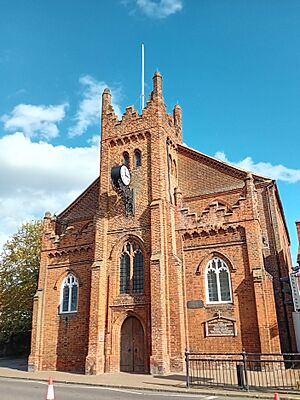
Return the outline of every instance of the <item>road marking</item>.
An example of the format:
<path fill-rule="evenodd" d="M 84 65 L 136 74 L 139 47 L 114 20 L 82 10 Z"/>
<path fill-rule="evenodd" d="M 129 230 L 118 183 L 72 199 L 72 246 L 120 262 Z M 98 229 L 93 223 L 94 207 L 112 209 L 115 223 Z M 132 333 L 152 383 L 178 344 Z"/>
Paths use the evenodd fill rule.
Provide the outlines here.
<path fill-rule="evenodd" d="M 136 390 L 125 389 L 100 386 L 96 386 L 82 385 L 74 383 L 72 385 L 76 386 L 76 387 L 84 389 L 86 388 L 98 390 L 108 390 L 112 391 L 128 393 L 138 395 L 150 396 L 171 397 L 175 397 L 196 398 L 206 400 L 213 400 L 218 398 L 215 396 L 210 396 L 198 394 L 196 395 L 187 393 L 165 392 L 153 392 L 149 391 L 140 392 Z M 67 386 L 71 384 L 58 382 L 56 385 L 63 386 Z"/>
<path fill-rule="evenodd" d="M 217 397 L 215 396 L 210 396 L 198 394 L 197 395 L 186 393 L 179 393 L 167 392 L 169 393 L 157 392 L 153 393 L 149 392 L 145 393 L 145 392 L 142 394 L 149 396 L 171 397 L 177 397 L 196 398 L 200 398 L 204 400 L 210 400 L 217 399 Z"/>
<path fill-rule="evenodd" d="M 108 388 L 102 388 L 105 389 L 112 391 L 124 392 L 126 393 L 137 394 L 141 395 L 144 393 L 136 391 L 131 391 L 126 389 L 112 388 L 106 387 Z"/>
<path fill-rule="evenodd" d="M 74 382 L 72 383 L 66 383 L 58 382 L 55 384 L 54 382 L 54 386 L 76 386 L 76 388 L 85 389 L 104 390 L 114 391 L 128 393 L 141 395 L 144 393 L 133 390 L 118 388 L 114 388 L 110 387 L 93 385 L 85 384 L 87 385 L 78 384 Z"/>
<path fill-rule="evenodd" d="M 106 390 L 120 392 L 128 393 L 136 395 L 151 396 L 171 397 L 192 398 L 196 398 L 206 400 L 213 400 L 219 398 L 216 396 L 210 396 L 198 394 L 196 395 L 187 393 L 165 392 L 156 392 L 146 391 L 142 392 L 135 390 L 108 387 L 104 386 L 100 386 L 85 384 L 79 384 L 75 382 L 66 383 L 62 382 L 54 382 L 54 386 L 73 386 L 78 388 L 85 389 Z M 26 380 L 18 378 L 1 377 L 1 380 L 7 380 L 12 381 L 12 380 L 31 383 L 39 384 L 43 385 L 47 385 L 49 383 L 46 381 L 42 381 L 27 379 Z"/>

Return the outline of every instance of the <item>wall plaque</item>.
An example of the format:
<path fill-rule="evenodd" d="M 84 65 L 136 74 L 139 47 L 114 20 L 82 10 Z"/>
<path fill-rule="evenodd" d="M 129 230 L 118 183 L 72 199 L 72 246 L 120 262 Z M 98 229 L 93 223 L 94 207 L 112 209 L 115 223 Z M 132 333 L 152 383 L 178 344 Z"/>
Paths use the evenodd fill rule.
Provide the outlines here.
<path fill-rule="evenodd" d="M 202 300 L 190 300 L 192 301 L 187 301 L 187 308 L 190 309 L 194 309 L 203 308 L 204 306 L 204 304 Z"/>
<path fill-rule="evenodd" d="M 215 337 L 224 336 L 236 336 L 236 330 L 235 321 L 233 320 L 221 317 L 217 317 L 205 322 L 206 337 L 207 336 L 211 336 Z"/>

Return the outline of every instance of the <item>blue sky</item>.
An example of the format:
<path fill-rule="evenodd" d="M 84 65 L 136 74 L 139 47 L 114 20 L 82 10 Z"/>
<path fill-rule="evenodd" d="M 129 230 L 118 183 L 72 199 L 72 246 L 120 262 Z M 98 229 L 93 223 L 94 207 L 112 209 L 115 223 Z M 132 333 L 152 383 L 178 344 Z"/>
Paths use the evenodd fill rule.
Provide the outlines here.
<path fill-rule="evenodd" d="M 22 222 L 43 216 L 45 211 L 58 212 L 77 196 L 98 174 L 99 109 L 101 92 L 107 85 L 112 90 L 114 107 L 120 116 L 130 103 L 140 108 L 141 77 L 140 43 L 145 42 L 145 74 L 146 96 L 151 92 L 153 72 L 157 69 L 163 74 L 164 96 L 169 112 L 178 101 L 183 110 L 183 142 L 197 150 L 277 180 L 292 241 L 292 253 L 294 261 L 298 246 L 294 221 L 300 218 L 300 178 L 299 155 L 300 110 L 300 1 L 296 0 L 114 0 L 107 1 L 91 0 L 0 0 L 0 206 L 0 245 L 13 233 Z"/>

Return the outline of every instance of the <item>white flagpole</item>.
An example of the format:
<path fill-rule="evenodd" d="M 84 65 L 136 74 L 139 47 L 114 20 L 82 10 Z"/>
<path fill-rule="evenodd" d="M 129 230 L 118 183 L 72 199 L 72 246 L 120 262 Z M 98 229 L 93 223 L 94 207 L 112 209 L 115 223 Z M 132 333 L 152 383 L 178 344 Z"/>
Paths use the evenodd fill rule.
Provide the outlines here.
<path fill-rule="evenodd" d="M 141 107 L 143 111 L 144 107 L 145 100 L 144 87 L 144 43 L 142 43 L 142 48 L 141 46 L 142 54 L 142 76 L 141 80 L 142 86 L 141 103 Z"/>

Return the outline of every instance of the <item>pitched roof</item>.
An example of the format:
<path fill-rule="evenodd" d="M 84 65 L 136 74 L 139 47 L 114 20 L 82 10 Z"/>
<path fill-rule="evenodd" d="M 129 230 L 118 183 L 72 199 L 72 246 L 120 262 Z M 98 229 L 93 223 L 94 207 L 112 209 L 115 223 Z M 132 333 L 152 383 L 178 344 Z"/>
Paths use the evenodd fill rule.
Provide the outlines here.
<path fill-rule="evenodd" d="M 99 185 L 100 181 L 99 176 L 88 188 L 63 211 L 57 216 L 58 220 L 65 222 L 67 222 L 85 219 L 92 218 L 97 210 L 99 205 Z"/>

